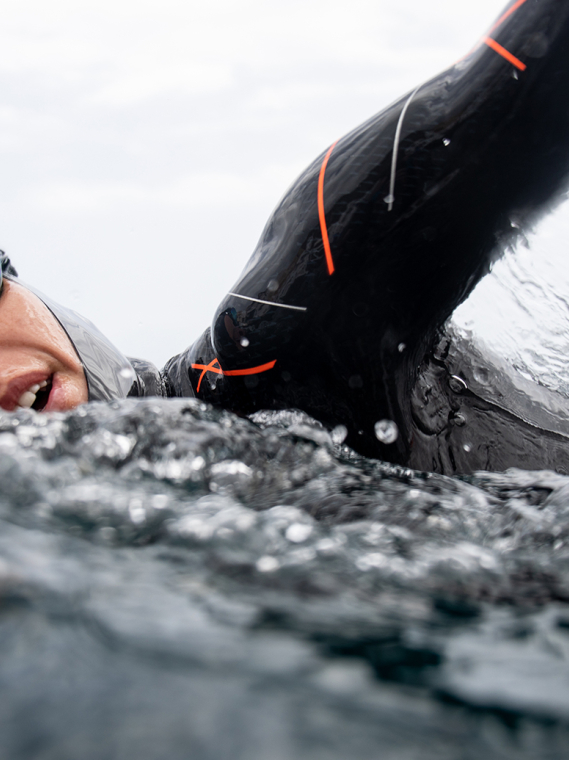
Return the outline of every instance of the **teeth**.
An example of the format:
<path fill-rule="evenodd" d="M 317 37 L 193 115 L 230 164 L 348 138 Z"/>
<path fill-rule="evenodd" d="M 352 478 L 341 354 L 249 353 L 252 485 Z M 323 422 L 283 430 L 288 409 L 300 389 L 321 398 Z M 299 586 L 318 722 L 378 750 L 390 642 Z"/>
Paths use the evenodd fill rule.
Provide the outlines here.
<path fill-rule="evenodd" d="M 21 395 L 16 406 L 19 408 L 27 409 L 32 407 L 36 400 L 36 395 L 40 389 L 46 388 L 48 384 L 46 380 L 45 380 L 40 383 L 32 385 L 30 388 Z"/>
<path fill-rule="evenodd" d="M 36 400 L 36 394 L 30 391 L 25 391 L 21 396 L 18 401 L 17 406 L 21 408 L 31 408 Z"/>

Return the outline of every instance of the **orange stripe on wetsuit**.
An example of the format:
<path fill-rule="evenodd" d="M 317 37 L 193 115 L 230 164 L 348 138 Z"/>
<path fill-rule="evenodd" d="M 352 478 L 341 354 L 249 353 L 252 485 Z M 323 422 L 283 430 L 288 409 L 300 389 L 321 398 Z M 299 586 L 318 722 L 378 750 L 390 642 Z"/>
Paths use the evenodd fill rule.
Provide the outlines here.
<path fill-rule="evenodd" d="M 491 34 L 502 25 L 502 23 L 518 9 L 522 5 L 527 1 L 525 0 L 517 0 L 497 21 L 492 28 L 488 31 L 488 36 L 484 36 L 481 41 L 487 45 L 506 60 L 521 71 L 525 71 L 527 66 L 501 45 L 489 36 Z"/>
<path fill-rule="evenodd" d="M 521 6 L 528 0 L 517 0 L 495 23 L 488 32 L 487 35 L 483 36 L 471 51 L 457 61 L 457 63 L 463 60 L 467 57 L 483 43 L 487 45 L 500 55 L 519 69 L 523 71 L 528 67 L 507 50 L 489 36 L 501 26 L 503 22 L 517 10 Z"/>
<path fill-rule="evenodd" d="M 327 266 L 329 275 L 333 274 L 335 269 L 332 257 L 327 228 L 325 217 L 324 204 L 324 178 L 327 165 L 331 154 L 337 142 L 336 140 L 328 150 L 323 161 L 319 174 L 317 196 L 318 213 Z"/>
<path fill-rule="evenodd" d="M 484 43 L 485 43 L 497 53 L 510 63 L 523 72 L 527 67 L 527 66 L 502 46 L 490 37 L 486 37 L 482 39 Z"/>
<path fill-rule="evenodd" d="M 517 2 L 508 9 L 496 22 L 491 28 L 488 32 L 488 35 L 492 34 L 500 25 L 522 5 L 527 1 L 525 0 L 517 0 Z"/>
<path fill-rule="evenodd" d="M 217 358 L 214 358 L 208 365 L 198 364 L 193 364 L 190 366 L 194 369 L 202 370 L 198 381 L 197 392 L 199 393 L 203 378 L 207 372 L 212 372 L 216 374 L 220 374 L 226 376 L 242 376 L 258 374 L 272 369 L 276 365 L 276 360 L 264 364 L 249 368 L 236 370 L 223 370 Z"/>

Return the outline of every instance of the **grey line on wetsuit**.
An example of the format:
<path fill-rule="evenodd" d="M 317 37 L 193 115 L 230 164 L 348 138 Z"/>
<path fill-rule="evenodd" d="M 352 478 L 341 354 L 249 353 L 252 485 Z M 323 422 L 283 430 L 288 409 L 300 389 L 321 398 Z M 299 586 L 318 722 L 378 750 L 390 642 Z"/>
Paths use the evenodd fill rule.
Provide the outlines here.
<path fill-rule="evenodd" d="M 307 311 L 307 307 L 302 307 L 291 305 L 274 302 L 246 296 L 233 292 L 229 292 L 228 294 L 242 299 L 254 302 L 277 307 L 298 311 Z"/>
<path fill-rule="evenodd" d="M 406 112 L 412 100 L 422 85 L 419 85 L 411 94 L 405 104 L 401 112 L 397 125 L 395 135 L 391 169 L 391 173 L 389 190 L 389 194 L 384 200 L 388 205 L 388 211 L 392 211 L 393 205 L 395 199 L 394 195 L 395 179 L 399 142 L 403 123 Z"/>

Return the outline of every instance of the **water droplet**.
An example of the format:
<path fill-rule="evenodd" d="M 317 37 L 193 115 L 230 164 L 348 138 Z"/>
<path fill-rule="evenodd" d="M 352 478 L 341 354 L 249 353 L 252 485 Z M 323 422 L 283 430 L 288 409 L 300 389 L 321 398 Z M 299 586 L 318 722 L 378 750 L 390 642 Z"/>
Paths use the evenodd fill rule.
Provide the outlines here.
<path fill-rule="evenodd" d="M 447 147 L 449 144 L 450 146 L 451 140 L 448 138 L 444 138 L 443 141 L 444 146 Z"/>
<path fill-rule="evenodd" d="M 293 543 L 302 543 L 309 537 L 313 529 L 311 525 L 300 523 L 292 523 L 286 530 L 285 535 L 286 539 Z"/>
<path fill-rule="evenodd" d="M 476 366 L 474 369 L 474 377 L 476 381 L 486 385 L 489 381 L 490 374 L 488 369 L 484 367 Z"/>
<path fill-rule="evenodd" d="M 338 425 L 331 431 L 331 436 L 333 443 L 338 445 L 343 443 L 347 436 L 348 432 L 347 428 L 343 425 Z"/>
<path fill-rule="evenodd" d="M 151 503 L 154 509 L 164 509 L 168 503 L 168 497 L 164 494 L 157 494 L 152 497 Z"/>
<path fill-rule="evenodd" d="M 375 423 L 374 429 L 376 437 L 381 443 L 388 444 L 392 444 L 397 440 L 399 433 L 398 428 L 395 422 L 386 418 Z"/>
<path fill-rule="evenodd" d="M 242 347 L 248 347 L 250 344 L 249 338 L 243 337 L 240 339 L 240 343 Z"/>
<path fill-rule="evenodd" d="M 258 571 L 264 573 L 273 572 L 278 569 L 279 563 L 276 558 L 271 556 L 266 555 L 259 558 L 256 563 L 256 567 Z"/>
<path fill-rule="evenodd" d="M 457 375 L 451 375 L 448 381 L 450 389 L 457 394 L 469 389 L 464 379 Z"/>
<path fill-rule="evenodd" d="M 205 460 L 202 456 L 199 456 L 195 457 L 191 464 L 191 469 L 195 471 L 198 471 L 202 469 L 205 465 Z"/>
<path fill-rule="evenodd" d="M 398 344 L 398 348 L 397 346 L 399 352 L 402 353 L 406 350 L 406 344 L 402 342 Z"/>
<path fill-rule="evenodd" d="M 468 453 L 471 451 L 471 447 L 470 444 L 464 444 L 463 447 L 464 451 Z"/>
<path fill-rule="evenodd" d="M 278 288 L 278 282 L 277 280 L 273 278 L 268 282 L 267 286 L 267 290 L 270 292 L 275 292 Z"/>
<path fill-rule="evenodd" d="M 128 507 L 129 515 L 133 523 L 139 524 L 145 521 L 146 515 L 146 511 L 142 505 L 142 501 L 137 498 L 133 498 L 130 502 Z"/>
<path fill-rule="evenodd" d="M 122 378 L 134 380 L 135 378 L 135 373 L 133 369 L 125 367 L 125 368 L 121 369 L 119 373 L 119 374 Z"/>
<path fill-rule="evenodd" d="M 512 73 L 512 77 L 516 80 L 520 79 L 519 78 L 518 73 L 516 69 L 514 69 Z"/>
<path fill-rule="evenodd" d="M 393 195 L 391 194 L 389 194 L 383 198 L 384 202 L 388 204 L 392 204 L 393 203 L 395 199 Z"/>
<path fill-rule="evenodd" d="M 433 357 L 438 361 L 443 361 L 447 357 L 449 350 L 450 346 L 450 342 L 448 338 L 443 338 L 436 346 L 434 350 Z"/>

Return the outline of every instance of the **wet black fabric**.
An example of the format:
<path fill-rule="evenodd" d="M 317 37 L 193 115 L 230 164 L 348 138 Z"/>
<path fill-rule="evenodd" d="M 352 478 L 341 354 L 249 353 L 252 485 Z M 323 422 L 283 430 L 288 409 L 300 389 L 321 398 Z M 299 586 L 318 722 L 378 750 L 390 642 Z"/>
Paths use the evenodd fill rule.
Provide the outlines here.
<path fill-rule="evenodd" d="M 555 412 L 560 403 L 528 388 L 497 396 L 493 387 L 466 383 L 466 370 L 475 347 L 458 343 L 443 325 L 491 265 L 566 190 L 569 162 L 569 4 L 547 0 L 510 4 L 486 38 L 470 56 L 404 97 L 331 146 L 300 177 L 277 206 L 244 273 L 220 305 L 211 326 L 192 347 L 166 364 L 164 374 L 174 395 L 187 395 L 188 376 L 198 398 L 245 415 L 260 409 L 300 408 L 330 426 L 344 425 L 348 431 L 347 443 L 362 454 L 408 465 L 447 472 L 504 468 L 513 465 L 569 471 L 567 448 L 569 425 Z M 376 422 L 395 421 L 399 434 L 395 441 L 377 439 Z M 488 355 L 478 358 L 488 376 L 509 371 Z"/>
<path fill-rule="evenodd" d="M 508 378 L 508 368 L 451 334 L 446 322 L 501 253 L 566 191 L 569 167 L 569 4 L 552 0 L 527 0 L 510 4 L 484 40 L 467 58 L 407 95 L 331 146 L 306 169 L 276 208 L 249 263 L 216 312 L 211 325 L 191 347 L 169 361 L 161 373 L 149 363 L 126 358 L 69 313 L 47 303 L 71 337 L 85 366 L 91 400 L 151 395 L 192 396 L 245 416 L 261 409 L 299 408 L 330 427 L 345 426 L 348 445 L 365 455 L 423 469 L 448 473 L 518 466 L 568 471 L 569 418 L 558 397 Z M 377 422 L 395 423 L 397 436 L 378 435 Z M 488 378 L 504 375 L 503 385 L 475 380 L 485 373 Z"/>

